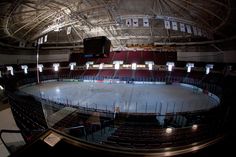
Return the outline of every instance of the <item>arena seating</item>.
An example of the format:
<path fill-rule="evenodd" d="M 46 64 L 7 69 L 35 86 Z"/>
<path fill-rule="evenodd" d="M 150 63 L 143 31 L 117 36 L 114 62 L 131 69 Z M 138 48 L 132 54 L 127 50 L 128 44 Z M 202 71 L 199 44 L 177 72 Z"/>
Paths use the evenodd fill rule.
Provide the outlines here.
<path fill-rule="evenodd" d="M 76 69 L 77 70 L 73 70 L 69 72 L 70 77 L 73 78 L 79 78 L 81 75 L 82 77 L 82 75 L 85 71 L 84 70 Z"/>
<path fill-rule="evenodd" d="M 135 73 L 135 78 L 152 78 L 153 76 L 152 71 L 148 70 L 136 70 Z"/>
<path fill-rule="evenodd" d="M 142 60 L 141 53 L 141 51 L 130 51 L 128 54 L 128 58 L 126 63 L 130 64 L 135 63 L 140 64 Z"/>
<path fill-rule="evenodd" d="M 122 51 L 120 52 L 115 52 L 114 54 L 113 61 L 118 61 L 116 60 L 124 61 L 126 64 L 127 54 L 127 53 Z"/>
<path fill-rule="evenodd" d="M 98 74 L 99 70 L 93 69 L 89 69 L 85 71 L 83 75 L 84 76 L 93 76 L 94 77 Z"/>
<path fill-rule="evenodd" d="M 100 58 L 99 57 L 96 63 L 97 64 L 103 63 L 106 64 L 112 64 L 112 62 L 115 52 L 110 52 L 108 57 Z"/>
<path fill-rule="evenodd" d="M 118 70 L 115 77 L 122 77 L 120 78 L 125 77 L 126 77 L 129 78 L 127 77 L 131 78 L 132 76 L 132 70 L 128 69 L 121 69 L 119 70 Z"/>
<path fill-rule="evenodd" d="M 108 77 L 112 78 L 114 76 L 115 70 L 111 69 L 104 69 L 99 72 L 99 77 Z"/>
<path fill-rule="evenodd" d="M 161 78 L 162 79 L 166 77 L 168 72 L 159 70 L 154 70 L 153 73 L 154 78 Z"/>
<path fill-rule="evenodd" d="M 144 62 L 147 61 L 154 61 L 154 52 L 152 51 L 142 51 L 142 59 Z"/>
<path fill-rule="evenodd" d="M 179 146 L 202 140 L 209 134 L 207 126 L 203 125 L 199 126 L 197 130 L 192 130 L 192 127 L 180 128 L 173 128 L 173 132 L 169 134 L 163 129 L 159 126 L 158 122 L 155 118 L 155 116 L 147 116 L 138 115 L 136 116 L 131 116 L 126 119 L 124 124 L 117 128 L 116 131 L 109 136 L 106 141 L 103 141 L 103 143 L 115 146 L 126 147 L 130 148 L 143 149 L 155 149 L 159 148 Z"/>
<path fill-rule="evenodd" d="M 214 84 L 222 84 L 223 78 L 223 74 L 222 73 L 210 72 L 207 76 L 206 74 L 203 80 L 204 82 Z"/>
<path fill-rule="evenodd" d="M 47 125 L 46 120 L 44 116 L 43 109 L 41 103 L 34 98 L 34 97 L 26 95 L 14 95 L 14 96 L 9 93 L 8 95 L 9 99 L 9 104 L 10 102 L 12 112 L 17 125 L 22 131 L 23 132 L 23 136 L 27 143 L 28 142 L 29 142 L 35 138 L 38 134 L 46 129 L 47 129 Z"/>
<path fill-rule="evenodd" d="M 205 71 L 200 71 L 193 70 L 187 75 L 190 79 L 191 78 L 199 80 L 202 80 L 205 75 Z"/>
<path fill-rule="evenodd" d="M 59 77 L 62 78 L 66 78 L 70 76 L 68 74 L 70 73 L 70 69 L 68 68 L 62 68 L 64 69 L 61 68 L 58 73 Z"/>

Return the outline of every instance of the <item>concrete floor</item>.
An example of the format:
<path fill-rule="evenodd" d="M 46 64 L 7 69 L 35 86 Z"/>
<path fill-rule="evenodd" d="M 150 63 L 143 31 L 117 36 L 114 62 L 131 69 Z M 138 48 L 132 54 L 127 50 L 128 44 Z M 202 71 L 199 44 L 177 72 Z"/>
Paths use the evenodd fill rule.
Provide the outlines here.
<path fill-rule="evenodd" d="M 4 101 L 5 97 L 2 90 L 0 90 L 0 130 L 19 130 L 19 129 L 16 124 L 11 111 L 10 107 L 11 106 L 7 103 L 3 103 L 3 99 Z M 19 134 L 14 134 L 4 133 L 2 136 L 6 144 L 8 144 L 8 145 L 21 143 L 24 141 L 22 136 Z M 0 157 L 6 157 L 10 155 L 8 151 L 0 139 Z"/>
<path fill-rule="evenodd" d="M 0 113 L 0 130 L 4 129 L 9 130 L 19 130 L 19 129 L 16 124 L 14 119 L 10 108 L 6 108 L 8 109 L 1 110 Z M 4 133 L 3 136 L 4 141 L 9 145 L 10 144 L 24 143 L 23 136 L 22 138 L 21 134 L 14 134 Z M 0 157 L 6 157 L 10 154 L 9 153 L 3 144 L 1 140 L 0 141 Z"/>
<path fill-rule="evenodd" d="M 214 107 L 218 103 L 207 95 L 201 92 L 195 93 L 192 88 L 179 85 L 179 84 L 168 85 L 162 84 L 153 85 L 121 84 L 88 83 L 82 82 L 48 82 L 39 85 L 31 86 L 22 88 L 21 90 L 28 93 L 48 99 L 59 102 L 87 107 L 100 109 L 114 111 L 114 106 L 120 108 L 120 112 L 139 113 L 159 113 L 163 114 L 173 112 L 191 111 L 208 109 Z"/>

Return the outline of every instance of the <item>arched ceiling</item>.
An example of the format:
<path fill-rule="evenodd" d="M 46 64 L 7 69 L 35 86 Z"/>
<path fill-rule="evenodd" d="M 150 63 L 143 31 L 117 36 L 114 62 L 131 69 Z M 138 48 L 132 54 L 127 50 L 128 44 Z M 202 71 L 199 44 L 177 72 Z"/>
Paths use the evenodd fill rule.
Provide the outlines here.
<path fill-rule="evenodd" d="M 49 46 L 81 46 L 84 38 L 96 36 L 107 36 L 112 42 L 113 47 L 124 47 L 128 45 L 136 45 L 134 44 L 145 45 L 152 44 L 156 42 L 161 43 L 173 42 L 204 41 L 212 40 L 216 36 L 224 39 L 226 35 L 219 30 L 227 24 L 232 11 L 230 0 L 0 0 L 0 23 L 1 27 L 0 32 L 0 39 L 3 43 L 17 45 L 19 42 L 32 43 L 39 38 L 47 34 L 48 39 L 45 45 Z M 177 22 L 178 27 L 178 31 L 170 29 L 165 29 L 164 21 L 172 21 Z M 180 31 L 180 23 L 191 26 L 191 33 Z M 138 19 L 139 26 L 135 27 L 126 25 L 129 20 Z M 201 29 L 201 35 L 194 35 L 193 31 L 194 27 Z M 147 18 L 150 26 L 144 27 L 143 22 Z M 71 32 L 67 34 L 68 27 L 71 27 Z"/>

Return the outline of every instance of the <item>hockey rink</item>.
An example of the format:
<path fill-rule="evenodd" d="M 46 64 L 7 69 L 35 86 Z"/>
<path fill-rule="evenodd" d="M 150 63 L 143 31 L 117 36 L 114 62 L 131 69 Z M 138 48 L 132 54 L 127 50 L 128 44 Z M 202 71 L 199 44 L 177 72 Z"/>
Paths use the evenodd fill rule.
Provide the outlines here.
<path fill-rule="evenodd" d="M 202 110 L 206 110 L 211 108 L 217 105 L 219 103 L 217 101 L 206 94 L 199 91 L 198 92 L 194 91 L 192 87 L 188 87 L 177 84 L 168 85 L 162 84 L 116 84 L 96 83 L 74 82 L 47 82 L 39 85 L 35 85 L 22 88 L 21 87 L 21 91 L 40 97 L 54 101 L 71 105 L 83 106 L 83 107 L 99 109 L 113 111 L 115 107 L 119 107 L 120 112 L 141 113 L 160 113 L 162 114 L 174 112 L 180 112 Z"/>

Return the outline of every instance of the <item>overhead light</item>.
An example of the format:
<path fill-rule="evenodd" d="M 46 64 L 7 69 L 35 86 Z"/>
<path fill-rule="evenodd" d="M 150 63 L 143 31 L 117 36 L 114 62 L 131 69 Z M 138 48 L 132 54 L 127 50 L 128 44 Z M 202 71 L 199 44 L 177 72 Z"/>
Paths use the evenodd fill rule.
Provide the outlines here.
<path fill-rule="evenodd" d="M 86 69 L 89 69 L 89 66 L 94 64 L 94 62 L 93 61 L 90 61 L 86 62 Z"/>
<path fill-rule="evenodd" d="M 193 126 L 192 124 L 192 129 L 195 130 L 199 127 L 197 126 L 199 125 L 195 124 Z"/>
<path fill-rule="evenodd" d="M 154 70 L 153 69 L 154 62 L 152 61 L 145 61 L 145 64 L 148 65 L 148 69 L 150 70 Z"/>
<path fill-rule="evenodd" d="M 123 64 L 123 61 L 113 61 L 113 63 L 115 66 L 115 70 L 119 70 L 121 64 Z"/>
<path fill-rule="evenodd" d="M 99 64 L 99 69 L 103 69 L 104 63 L 100 63 L 102 64 Z"/>
<path fill-rule="evenodd" d="M 168 67 L 168 71 L 172 71 L 172 69 L 175 65 L 174 62 L 167 62 L 166 64 Z"/>
<path fill-rule="evenodd" d="M 26 65 L 22 65 L 21 67 L 24 71 L 25 74 L 29 73 L 28 72 L 28 66 Z"/>
<path fill-rule="evenodd" d="M 44 71 L 43 70 L 43 64 L 38 64 L 39 73 L 40 72 Z"/>
<path fill-rule="evenodd" d="M 137 66 L 137 64 L 136 63 L 132 63 L 131 65 L 131 69 L 134 70 L 136 70 Z"/>
<path fill-rule="evenodd" d="M 213 69 L 213 64 L 207 64 L 206 67 L 206 74 L 209 74 L 210 73 L 210 69 Z"/>
<path fill-rule="evenodd" d="M 195 67 L 194 66 L 194 63 L 188 63 L 186 64 L 187 70 L 187 72 L 190 73 L 191 72 L 191 68 Z"/>
<path fill-rule="evenodd" d="M 6 69 L 7 67 L 7 71 L 9 71 L 12 76 L 14 75 L 13 71 L 13 67 L 11 66 L 7 66 Z"/>
<path fill-rule="evenodd" d="M 168 134 L 172 133 L 173 129 L 171 128 L 166 128 L 166 133 Z"/>
<path fill-rule="evenodd" d="M 57 63 L 55 63 L 53 64 L 54 70 L 55 71 L 57 72 L 59 69 L 59 65 L 61 64 Z"/>
<path fill-rule="evenodd" d="M 75 64 L 77 63 L 73 62 L 69 64 L 70 68 L 70 70 L 74 70 L 74 67 L 77 65 Z"/>

